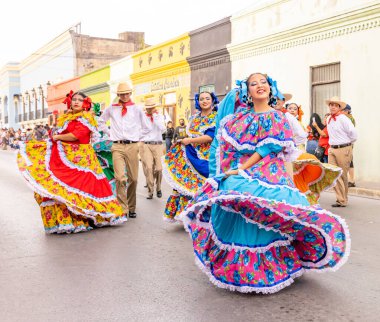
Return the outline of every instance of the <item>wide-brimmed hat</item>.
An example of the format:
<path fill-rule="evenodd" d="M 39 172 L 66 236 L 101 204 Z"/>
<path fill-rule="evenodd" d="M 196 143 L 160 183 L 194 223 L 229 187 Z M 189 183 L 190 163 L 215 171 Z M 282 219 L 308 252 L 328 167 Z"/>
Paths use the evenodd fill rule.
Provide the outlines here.
<path fill-rule="evenodd" d="M 155 97 L 149 97 L 151 98 L 146 98 L 144 102 L 144 107 L 147 108 L 153 108 L 158 106 L 158 105 L 155 99 L 153 98 Z"/>
<path fill-rule="evenodd" d="M 288 93 L 283 93 L 284 99 L 285 97 L 285 102 L 288 101 L 293 97 L 292 94 Z"/>
<path fill-rule="evenodd" d="M 132 88 L 131 87 L 128 83 L 124 82 L 123 83 L 119 83 L 117 89 L 117 94 L 123 94 L 130 93 L 132 92 Z"/>
<path fill-rule="evenodd" d="M 344 110 L 351 112 L 352 110 L 351 106 L 348 104 L 346 104 L 346 108 L 345 106 Z"/>
<path fill-rule="evenodd" d="M 341 101 L 339 97 L 335 96 L 334 97 L 330 98 L 332 99 L 326 100 L 326 104 L 329 105 L 331 103 L 336 103 L 336 104 L 340 105 L 341 109 L 344 109 L 345 108 L 347 104 L 345 102 Z"/>

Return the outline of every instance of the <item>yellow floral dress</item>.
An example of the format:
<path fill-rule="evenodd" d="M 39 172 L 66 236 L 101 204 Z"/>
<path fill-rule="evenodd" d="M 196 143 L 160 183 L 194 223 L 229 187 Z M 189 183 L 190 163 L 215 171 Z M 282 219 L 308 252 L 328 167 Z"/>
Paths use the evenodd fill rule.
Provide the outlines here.
<path fill-rule="evenodd" d="M 205 181 L 209 175 L 209 171 L 208 162 L 211 143 L 195 144 L 184 145 L 178 142 L 168 151 L 163 160 L 163 175 L 168 184 L 174 189 L 167 201 L 163 217 L 164 221 L 173 223 L 178 221 L 178 216 L 184 209 L 198 189 L 204 185 Z M 190 118 L 187 130 L 188 137 L 195 138 L 205 135 L 213 138 L 215 134 L 215 122 L 217 113 L 214 111 L 207 116 L 202 116 L 200 112 L 195 114 Z"/>
<path fill-rule="evenodd" d="M 55 141 L 50 140 L 44 141 L 29 141 L 21 147 L 17 159 L 19 170 L 34 191 L 36 200 L 40 207 L 44 226 L 47 233 L 73 233 L 90 230 L 94 227 L 119 224 L 127 220 L 118 201 L 114 195 L 90 142 L 91 133 L 97 131 L 97 122 L 90 112 L 83 112 L 75 114 L 67 114 L 60 117 L 57 122 L 57 134 L 73 133 L 78 140 L 73 142 Z"/>

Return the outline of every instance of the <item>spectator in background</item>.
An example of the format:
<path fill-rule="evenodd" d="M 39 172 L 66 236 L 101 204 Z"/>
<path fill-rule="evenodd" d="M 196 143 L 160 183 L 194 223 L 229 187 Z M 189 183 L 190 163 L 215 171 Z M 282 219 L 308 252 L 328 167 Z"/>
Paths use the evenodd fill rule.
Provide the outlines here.
<path fill-rule="evenodd" d="M 33 140 L 33 130 L 31 128 L 27 128 L 26 131 L 25 141 L 28 141 Z"/>
<path fill-rule="evenodd" d="M 348 187 L 351 188 L 352 188 L 356 187 L 355 180 L 354 160 L 354 156 L 352 156 L 352 160 L 350 164 L 350 170 L 348 170 Z M 354 126 L 356 126 L 356 123 L 354 118 L 352 115 L 352 110 L 351 106 L 347 104 L 345 108 L 344 108 L 342 112 L 349 118 Z"/>
<path fill-rule="evenodd" d="M 21 129 L 18 129 L 15 133 L 15 138 L 16 140 L 20 140 L 21 136 Z"/>
<path fill-rule="evenodd" d="M 42 124 L 37 126 L 34 132 L 34 136 L 37 141 L 41 141 L 44 140 L 46 133 L 46 131 L 43 125 Z"/>
<path fill-rule="evenodd" d="M 167 122 L 167 126 L 165 136 L 166 150 L 167 152 L 170 148 L 172 144 L 174 135 L 174 130 L 172 121 L 168 121 L 170 122 Z"/>
<path fill-rule="evenodd" d="M 8 131 L 6 128 L 3 128 L 1 135 L 1 146 L 3 150 L 7 150 L 8 140 L 9 136 Z"/>
<path fill-rule="evenodd" d="M 185 121 L 182 117 L 180 120 L 179 118 L 179 123 L 180 125 L 176 127 L 175 131 L 174 132 L 174 137 L 173 135 L 174 142 L 181 140 L 187 137 Z"/>
<path fill-rule="evenodd" d="M 322 129 L 324 128 L 323 122 L 322 124 L 321 118 L 317 113 L 313 113 L 310 118 L 310 121 L 308 126 L 307 127 L 308 137 L 307 139 L 306 152 L 315 155 L 315 151 L 318 146 L 318 143 L 320 136 L 319 132 L 313 124 L 315 122 L 321 130 Z"/>
<path fill-rule="evenodd" d="M 20 140 L 23 142 L 27 141 L 26 140 L 26 130 L 24 129 L 22 129 L 20 136 Z"/>
<path fill-rule="evenodd" d="M 329 145 L 328 140 L 329 142 L 329 137 L 326 124 L 327 124 L 327 119 L 330 115 L 330 113 L 326 113 L 324 117 L 323 124 L 324 128 L 322 130 L 315 121 L 312 125 L 317 129 L 317 130 L 320 136 L 318 143 L 318 145 L 322 150 L 323 148 L 323 154 L 321 153 L 320 161 L 324 163 L 328 163 L 328 155 Z"/>
<path fill-rule="evenodd" d="M 352 159 L 348 173 L 348 187 L 356 187 L 355 181 L 354 166 L 353 159 Z M 349 118 L 354 126 L 356 126 L 356 123 L 354 118 L 352 114 L 352 109 L 350 105 L 348 103 L 344 109 L 343 108 L 343 113 Z"/>

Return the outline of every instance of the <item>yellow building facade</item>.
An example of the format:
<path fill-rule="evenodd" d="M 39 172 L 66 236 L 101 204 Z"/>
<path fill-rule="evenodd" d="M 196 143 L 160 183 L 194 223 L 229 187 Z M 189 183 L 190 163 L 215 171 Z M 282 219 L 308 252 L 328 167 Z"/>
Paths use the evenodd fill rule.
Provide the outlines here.
<path fill-rule="evenodd" d="M 166 117 L 169 117 L 176 125 L 181 117 L 187 119 L 191 116 L 190 96 L 190 67 L 186 59 L 190 56 L 190 35 L 186 33 L 174 39 L 165 42 L 158 45 L 152 46 L 140 51 L 133 55 L 133 72 L 131 76 L 133 87 L 133 99 L 136 104 L 143 104 L 146 97 L 155 97 L 159 103 Z"/>
<path fill-rule="evenodd" d="M 110 77 L 110 65 L 104 67 L 86 74 L 82 75 L 80 78 L 80 91 L 84 92 L 87 95 L 91 97 L 92 101 L 96 103 L 100 103 L 102 109 L 103 109 L 110 105 L 111 101 L 111 96 L 109 83 Z"/>

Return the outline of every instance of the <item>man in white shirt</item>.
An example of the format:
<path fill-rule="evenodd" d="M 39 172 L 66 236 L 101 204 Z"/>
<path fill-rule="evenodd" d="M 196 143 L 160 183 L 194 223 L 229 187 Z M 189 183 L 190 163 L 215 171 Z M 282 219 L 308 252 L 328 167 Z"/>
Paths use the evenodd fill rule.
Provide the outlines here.
<path fill-rule="evenodd" d="M 110 139 L 114 142 L 111 149 L 116 182 L 116 188 L 117 198 L 121 205 L 125 214 L 129 214 L 130 218 L 136 218 L 136 193 L 139 161 L 138 156 L 138 141 L 140 140 L 143 117 L 143 112 L 141 108 L 133 103 L 131 99 L 132 88 L 126 83 L 120 83 L 117 88 L 117 93 L 119 100 L 118 104 L 113 104 L 104 111 L 99 119 L 99 127 L 110 135 Z M 104 123 L 111 119 L 111 127 L 109 132 Z"/>
<path fill-rule="evenodd" d="M 327 120 L 327 129 L 329 136 L 329 144 L 330 146 L 328 154 L 328 163 L 339 166 L 343 170 L 342 175 L 338 180 L 336 185 L 334 188 L 336 195 L 336 203 L 331 206 L 334 207 L 346 207 L 348 200 L 348 173 L 353 154 L 352 155 L 353 144 L 357 139 L 357 132 L 351 120 L 342 113 L 342 110 L 346 107 L 346 103 L 342 101 L 337 97 L 334 97 L 326 101 L 326 103 L 330 110 L 331 115 Z"/>
<path fill-rule="evenodd" d="M 163 155 L 163 144 L 162 135 L 166 130 L 164 116 L 156 111 L 157 104 L 153 98 L 147 98 L 145 101 L 145 113 L 143 117 L 141 141 L 143 142 L 142 150 L 143 148 L 142 160 L 145 170 L 148 189 L 148 194 L 147 199 L 153 199 L 154 185 L 156 182 L 156 191 L 158 199 L 162 197 L 161 187 L 162 175 L 162 168 L 161 159 Z"/>

